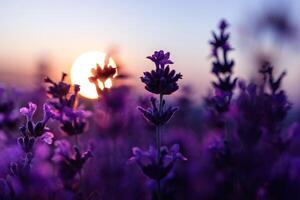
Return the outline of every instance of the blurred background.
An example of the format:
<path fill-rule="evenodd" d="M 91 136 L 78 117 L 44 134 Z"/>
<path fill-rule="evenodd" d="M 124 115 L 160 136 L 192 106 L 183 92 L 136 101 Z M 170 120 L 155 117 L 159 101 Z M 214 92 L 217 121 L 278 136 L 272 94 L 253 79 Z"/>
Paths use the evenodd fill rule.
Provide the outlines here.
<path fill-rule="evenodd" d="M 9 85 L 29 89 L 36 86 L 38 77 L 48 74 L 58 79 L 63 71 L 69 73 L 73 62 L 83 53 L 94 50 L 105 52 L 112 52 L 114 59 L 130 76 L 132 87 L 142 88 L 138 77 L 147 69 L 151 69 L 151 64 L 145 57 L 160 49 L 171 52 L 172 59 L 175 63 L 174 68 L 181 72 L 184 76 L 182 83 L 196 88 L 195 98 L 200 98 L 207 93 L 211 79 L 208 40 L 211 36 L 211 30 L 215 29 L 220 19 L 224 18 L 228 20 L 231 26 L 232 38 L 231 42 L 235 50 L 231 55 L 236 61 L 235 73 L 243 79 L 251 80 L 255 79 L 258 66 L 265 60 L 271 61 L 279 72 L 286 69 L 288 71 L 288 75 L 283 84 L 292 102 L 300 96 L 298 92 L 299 60 L 299 32 L 300 26 L 299 17 L 300 3 L 296 0 L 269 0 L 265 1 L 257 0 L 248 1 L 244 0 L 232 0 L 222 1 L 216 0 L 204 1 L 140 1 L 136 0 L 120 1 L 113 0 L 107 1 L 55 1 L 32 1 L 2 0 L 0 8 L 0 82 Z"/>

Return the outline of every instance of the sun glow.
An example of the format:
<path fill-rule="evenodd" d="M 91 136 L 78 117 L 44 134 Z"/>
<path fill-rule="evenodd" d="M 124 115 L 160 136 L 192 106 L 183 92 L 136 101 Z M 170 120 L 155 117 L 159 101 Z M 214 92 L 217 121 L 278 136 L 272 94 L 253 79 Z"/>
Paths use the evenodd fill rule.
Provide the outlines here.
<path fill-rule="evenodd" d="M 93 76 L 92 75 L 91 69 L 96 67 L 97 63 L 101 67 L 105 66 L 104 65 L 105 58 L 106 54 L 98 51 L 91 51 L 93 52 L 88 52 L 81 55 L 77 58 L 72 66 L 71 73 L 71 80 L 72 84 L 76 84 L 80 85 L 80 90 L 79 94 L 87 98 L 92 99 L 97 99 L 98 95 L 94 84 L 89 81 L 89 77 Z M 105 88 L 111 88 L 113 83 L 112 82 L 111 78 L 106 79 L 104 83 L 99 80 L 98 79 L 98 84 L 101 90 Z M 116 68 L 116 65 L 112 58 L 109 58 L 109 65 L 115 68 Z"/>

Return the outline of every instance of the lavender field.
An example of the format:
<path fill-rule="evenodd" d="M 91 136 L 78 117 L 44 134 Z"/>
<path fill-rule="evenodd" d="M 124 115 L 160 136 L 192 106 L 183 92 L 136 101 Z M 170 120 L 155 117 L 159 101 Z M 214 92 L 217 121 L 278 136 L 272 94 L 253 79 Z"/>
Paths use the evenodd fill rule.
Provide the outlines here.
<path fill-rule="evenodd" d="M 265 11 L 260 18 L 249 20 L 241 26 L 246 34 L 233 34 L 232 27 L 237 25 L 216 12 L 216 21 L 208 26 L 210 31 L 204 33 L 209 40 L 202 41 L 208 52 L 203 60 L 205 69 L 209 74 L 197 74 L 188 66 L 178 66 L 177 59 L 181 63 L 179 50 L 174 46 L 175 56 L 172 49 L 164 42 L 155 49 L 148 48 L 146 41 L 144 50 L 142 41 L 139 48 L 149 53 L 140 57 L 135 55 L 137 61 L 147 63 L 142 69 L 128 71 L 128 65 L 122 64 L 114 52 L 84 51 L 68 69 L 57 66 L 52 71 L 48 69 L 49 62 L 39 62 L 38 72 L 33 75 L 34 86 L 28 86 L 24 83 L 29 81 L 26 65 L 18 69 L 21 73 L 0 76 L 0 194 L 0 200 L 162 200 L 300 200 L 300 114 L 297 82 L 286 81 L 289 76 L 296 77 L 298 69 L 292 69 L 279 59 L 286 51 L 275 50 L 287 48 L 299 53 L 299 28 L 286 11 L 269 9 Z M 275 40 L 266 42 L 268 47 L 265 51 L 261 36 L 267 28 Z M 246 52 L 252 66 L 248 71 L 241 61 L 239 52 Z M 235 37 L 243 41 L 242 45 L 234 46 L 233 42 Z M 182 46 L 188 54 L 197 55 L 187 46 Z M 288 62 L 295 58 L 290 55 Z M 0 69 L 7 69 L 4 64 Z"/>

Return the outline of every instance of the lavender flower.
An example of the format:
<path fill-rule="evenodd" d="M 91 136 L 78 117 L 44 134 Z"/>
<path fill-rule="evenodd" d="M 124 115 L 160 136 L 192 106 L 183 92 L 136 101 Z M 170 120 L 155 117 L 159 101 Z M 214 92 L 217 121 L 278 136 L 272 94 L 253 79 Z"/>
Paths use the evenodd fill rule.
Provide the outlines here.
<path fill-rule="evenodd" d="M 21 147 L 24 152 L 27 153 L 32 152 L 36 139 L 40 139 L 40 141 L 43 141 L 49 144 L 53 143 L 52 142 L 52 138 L 54 137 L 53 133 L 49 132 L 49 128 L 45 127 L 50 118 L 54 118 L 55 114 L 50 108 L 51 107 L 47 104 L 43 104 L 44 115 L 43 119 L 37 122 L 34 122 L 32 118 L 37 108 L 36 104 L 30 102 L 27 107 L 23 107 L 20 109 L 20 113 L 22 113 L 25 117 L 26 115 L 26 122 L 20 129 L 22 136 L 18 138 L 18 143 Z"/>
<path fill-rule="evenodd" d="M 54 98 L 62 98 L 66 96 L 69 93 L 70 89 L 71 88 L 69 84 L 65 83 L 64 81 L 67 75 L 66 73 L 62 73 L 62 75 L 61 79 L 59 83 L 56 83 L 53 81 L 48 77 L 46 77 L 44 81 L 47 83 L 49 83 L 53 86 L 49 86 L 47 93 L 53 97 Z"/>
<path fill-rule="evenodd" d="M 151 108 L 145 109 L 141 107 L 138 107 L 138 108 L 144 116 L 146 120 L 156 126 L 161 126 L 167 123 L 178 109 L 177 107 L 171 107 L 165 108 L 165 100 L 162 101 L 162 107 L 160 112 L 159 109 L 157 106 L 157 98 L 156 100 L 153 96 L 151 99 Z"/>
<path fill-rule="evenodd" d="M 37 106 L 31 102 L 30 101 L 28 108 L 27 107 L 23 107 L 20 109 L 20 113 L 22 113 L 25 117 L 26 115 L 27 120 L 26 124 L 20 128 L 22 134 L 24 135 L 28 135 L 28 134 L 33 137 L 38 137 L 42 135 L 49 130 L 46 126 L 47 123 L 49 119 L 54 117 L 55 115 L 53 111 L 51 111 L 48 104 L 44 104 L 43 109 L 44 107 L 44 115 L 43 120 L 41 120 L 35 123 L 32 119 L 33 116 L 36 110 Z"/>
<path fill-rule="evenodd" d="M 60 82 L 56 83 L 53 81 L 48 77 L 45 78 L 45 82 L 51 84 L 48 88 L 47 92 L 50 96 L 52 101 L 50 102 L 52 106 L 56 108 L 57 110 L 61 111 L 64 107 L 68 107 L 73 108 L 75 105 L 76 99 L 80 90 L 80 86 L 75 84 L 74 87 L 73 94 L 70 95 L 71 89 L 71 85 L 64 82 L 65 78 L 68 75 L 65 73 L 63 73 Z"/>
<path fill-rule="evenodd" d="M 228 58 L 228 52 L 232 50 L 228 40 L 230 35 L 226 31 L 228 24 L 225 20 L 221 20 L 219 27 L 219 34 L 213 32 L 213 40 L 210 41 L 210 45 L 212 46 L 212 55 L 214 59 L 212 66 L 212 72 L 216 77 L 218 82 L 214 81 L 212 83 L 216 92 L 216 97 L 209 98 L 205 101 L 208 103 L 208 106 L 213 106 L 218 112 L 222 113 L 228 111 L 230 102 L 232 98 L 233 92 L 236 86 L 237 78 L 232 78 L 232 73 L 233 73 L 232 69 L 234 65 L 234 61 Z"/>
<path fill-rule="evenodd" d="M 280 87 L 282 80 L 286 74 L 286 72 L 285 71 L 281 73 L 279 77 L 275 80 L 273 73 L 273 67 L 270 63 L 266 63 L 262 65 L 262 67 L 259 72 L 263 75 L 264 84 L 266 84 L 267 81 L 268 83 L 268 85 L 272 92 L 272 94 L 274 94 L 278 92 L 278 90 Z M 280 91 L 279 92 L 280 94 Z"/>
<path fill-rule="evenodd" d="M 109 78 L 113 78 L 116 74 L 117 72 L 117 68 L 115 68 L 107 64 L 106 63 L 102 69 L 98 63 L 96 66 L 97 67 L 92 69 L 92 75 L 94 76 L 89 77 L 90 82 L 99 84 L 97 82 L 97 80 L 99 80 L 103 82 Z"/>
<path fill-rule="evenodd" d="M 173 63 L 173 62 L 169 60 L 169 53 L 164 54 L 163 51 L 159 51 L 162 53 L 157 53 L 157 52 L 152 55 L 152 57 L 147 57 L 150 59 L 156 64 L 156 69 L 151 71 L 152 72 L 144 72 L 144 76 L 142 78 L 141 76 L 141 81 L 146 84 L 145 89 L 148 91 L 155 94 L 168 95 L 169 95 L 178 90 L 178 86 L 177 81 L 182 78 L 182 75 L 178 72 L 177 75 L 175 70 L 170 70 L 170 69 L 169 65 L 167 65 L 165 68 L 165 64 L 174 64 Z"/>
<path fill-rule="evenodd" d="M 213 38 L 214 39 L 209 42 L 211 44 L 212 48 L 212 55 L 215 59 L 214 63 L 213 61 L 213 65 L 212 72 L 217 75 L 221 73 L 232 73 L 232 69 L 234 65 L 234 61 L 229 59 L 228 56 L 228 52 L 232 50 L 232 49 L 228 41 L 230 36 L 229 33 L 225 33 L 228 26 L 228 23 L 224 20 L 223 19 L 220 23 L 219 28 L 220 31 L 219 36 L 217 33 L 213 32 Z M 222 51 L 223 55 L 222 60 L 219 55 L 218 51 Z"/>
<path fill-rule="evenodd" d="M 158 151 L 152 146 L 149 147 L 148 151 L 144 151 L 137 147 L 132 148 L 133 155 L 134 156 L 129 159 L 129 162 L 136 162 L 141 168 L 144 174 L 150 178 L 154 180 L 160 180 L 167 176 L 170 172 L 178 159 L 185 161 L 187 160 L 179 151 L 179 144 L 175 144 L 171 147 L 170 151 L 166 146 L 161 147 L 160 152 L 161 156 L 159 161 L 156 160 Z"/>
<path fill-rule="evenodd" d="M 59 164 L 59 174 L 62 179 L 66 184 L 74 178 L 80 171 L 88 159 L 92 157 L 92 152 L 89 150 L 83 153 L 82 154 L 77 146 L 73 147 L 75 152 L 73 155 L 70 146 L 70 144 L 65 140 L 59 140 L 54 143 L 56 147 L 55 149 L 55 153 L 53 157 L 53 160 Z"/>
<path fill-rule="evenodd" d="M 172 168 L 173 164 L 177 157 L 173 156 L 170 162 L 167 161 L 169 157 L 167 148 L 161 148 L 161 134 L 160 129 L 164 124 L 168 122 L 178 108 L 172 107 L 165 108 L 165 101 L 163 98 L 164 95 L 169 95 L 177 91 L 179 87 L 177 81 L 183 77 L 180 73 L 176 74 L 175 70 L 170 70 L 169 65 L 165 66 L 167 64 L 174 64 L 169 58 L 171 53 L 165 53 L 162 50 L 158 52 L 157 51 L 151 56 L 147 57 L 155 63 L 156 69 L 149 72 L 144 72 L 144 76 L 141 77 L 141 81 L 146 84 L 145 89 L 150 92 L 159 95 L 159 102 L 157 107 L 156 98 L 151 98 L 151 102 L 152 108 L 145 109 L 141 107 L 138 108 L 149 122 L 156 126 L 156 151 L 152 146 L 147 153 L 142 153 L 142 151 L 137 148 L 134 149 L 135 158 L 130 159 L 133 160 L 137 159 L 139 164 L 142 168 L 144 173 L 151 178 L 156 180 L 157 190 L 157 198 L 160 200 L 162 195 L 160 184 L 161 185 L 160 180 L 166 176 Z M 144 164 L 139 160 L 143 157 L 142 155 L 146 156 L 152 163 Z M 175 146 L 171 149 L 177 154 L 180 148 Z"/>
<path fill-rule="evenodd" d="M 153 55 L 151 56 L 146 57 L 151 60 L 153 62 L 154 62 L 157 68 L 160 66 L 164 66 L 169 64 L 173 64 L 173 60 L 172 62 L 169 58 L 170 57 L 170 53 L 169 52 L 165 53 L 163 52 L 165 51 L 161 50 L 159 51 L 155 51 Z"/>
<path fill-rule="evenodd" d="M 105 58 L 104 65 L 102 68 L 99 64 L 96 64 L 96 68 L 92 68 L 91 73 L 92 71 L 92 75 L 93 76 L 89 77 L 89 81 L 95 85 L 96 90 L 98 94 L 98 96 L 101 96 L 102 90 L 99 85 L 99 81 L 103 83 L 107 80 L 110 79 L 112 79 L 117 76 L 118 72 L 116 67 L 111 67 L 113 66 L 109 65 L 109 57 L 108 54 Z M 103 91 L 105 88 L 104 86 Z"/>
<path fill-rule="evenodd" d="M 61 130 L 71 136 L 80 134 L 84 132 L 87 126 L 87 122 L 86 118 L 90 115 L 88 112 L 83 110 L 76 107 L 75 103 L 80 89 L 79 85 L 74 85 L 74 91 L 70 94 L 71 85 L 64 83 L 64 80 L 67 75 L 64 72 L 60 82 L 58 83 L 53 82 L 50 78 L 46 78 L 45 81 L 52 84 L 52 86 L 49 86 L 48 92 L 51 96 L 50 103 L 55 109 L 51 108 L 50 106 L 46 107 L 47 111 L 53 115 L 53 117 L 61 123 Z"/>

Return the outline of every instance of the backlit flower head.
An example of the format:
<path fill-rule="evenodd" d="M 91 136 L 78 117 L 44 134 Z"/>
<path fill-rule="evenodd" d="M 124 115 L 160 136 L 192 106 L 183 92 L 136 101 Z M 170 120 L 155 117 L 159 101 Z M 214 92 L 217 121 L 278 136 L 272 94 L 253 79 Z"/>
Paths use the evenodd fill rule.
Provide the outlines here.
<path fill-rule="evenodd" d="M 225 33 L 228 26 L 227 22 L 223 19 L 220 23 L 219 28 L 219 34 L 215 33 L 217 32 L 212 32 L 213 38 L 209 43 L 210 43 L 212 50 L 212 55 L 214 58 L 212 72 L 217 75 L 220 73 L 232 73 L 232 69 L 234 65 L 234 61 L 233 60 L 228 58 L 228 52 L 232 50 L 228 40 L 229 40 L 229 33 Z"/>
<path fill-rule="evenodd" d="M 282 80 L 286 74 L 286 71 L 283 71 L 277 79 L 274 78 L 273 70 L 273 66 L 269 63 L 264 63 L 266 64 L 263 64 L 259 72 L 263 75 L 264 84 L 267 83 L 273 94 L 280 92 L 279 89 L 281 85 Z"/>
<path fill-rule="evenodd" d="M 173 60 L 172 62 L 169 58 L 170 58 L 170 53 L 168 52 L 164 53 L 164 51 L 162 50 L 158 51 L 155 51 L 153 55 L 152 56 L 148 56 L 147 58 L 154 62 L 157 67 L 162 66 L 168 65 L 169 64 L 173 64 Z"/>
<path fill-rule="evenodd" d="M 51 84 L 52 85 L 48 87 L 47 93 L 53 97 L 54 98 L 61 98 L 67 95 L 68 94 L 71 87 L 70 84 L 65 83 L 64 81 L 67 75 L 66 73 L 62 73 L 62 75 L 61 79 L 57 84 L 48 77 L 45 78 L 44 81 Z"/>
<path fill-rule="evenodd" d="M 96 68 L 92 68 L 92 76 L 89 78 L 90 82 L 94 83 L 98 81 L 96 80 L 99 80 L 103 82 L 109 78 L 113 78 L 116 74 L 117 72 L 117 68 L 113 67 L 109 65 L 104 65 L 103 69 L 99 64 L 96 64 Z"/>
<path fill-rule="evenodd" d="M 213 59 L 212 66 L 212 73 L 216 76 L 217 80 L 212 82 L 212 84 L 216 92 L 216 96 L 210 98 L 210 97 L 206 99 L 206 103 L 210 106 L 214 107 L 219 113 L 228 112 L 231 99 L 236 85 L 237 79 L 232 77 L 233 71 L 232 69 L 234 65 L 234 61 L 228 57 L 228 52 L 232 50 L 232 49 L 229 43 L 229 39 L 230 35 L 226 31 L 228 27 L 228 23 L 224 20 L 222 20 L 219 25 L 219 33 L 213 32 L 213 39 L 209 42 L 211 46 L 212 50 L 212 55 Z"/>
<path fill-rule="evenodd" d="M 108 88 L 105 83 L 106 83 L 106 81 L 110 80 L 110 81 L 117 76 L 118 72 L 116 67 L 111 66 L 109 63 L 109 56 L 107 56 L 105 57 L 104 66 L 102 67 L 98 64 L 96 64 L 96 68 L 92 68 L 91 73 L 92 71 L 92 75 L 93 76 L 89 77 L 89 81 L 95 85 L 96 90 L 98 94 L 100 97 L 103 91 L 101 90 L 105 90 Z"/>
<path fill-rule="evenodd" d="M 47 92 L 50 96 L 51 97 L 51 101 L 50 102 L 53 107 L 60 111 L 61 110 L 65 107 L 69 107 L 72 108 L 75 106 L 77 95 L 78 97 L 78 93 L 80 90 L 80 86 L 75 84 L 72 89 L 71 85 L 67 83 L 64 82 L 67 75 L 66 73 L 63 73 L 61 79 L 57 84 L 48 77 L 45 78 L 45 82 L 51 84 L 48 88 Z"/>
<path fill-rule="evenodd" d="M 165 124 L 170 120 L 173 115 L 178 109 L 177 107 L 171 107 L 165 108 L 165 100 L 163 100 L 162 105 L 162 110 L 160 113 L 159 111 L 157 103 L 157 101 L 153 96 L 151 99 L 151 108 L 145 109 L 141 107 L 138 107 L 138 108 L 141 112 L 145 118 L 145 119 L 151 123 L 156 126 L 160 126 Z"/>
<path fill-rule="evenodd" d="M 152 72 L 144 72 L 144 76 L 140 78 L 142 82 L 145 83 L 145 89 L 150 92 L 155 94 L 168 95 L 169 95 L 178 90 L 178 86 L 177 81 L 180 79 L 182 79 L 182 75 L 180 73 L 176 73 L 176 71 L 170 69 L 169 65 L 165 66 L 166 62 L 170 64 L 171 61 L 168 60 L 169 58 L 169 53 L 165 54 L 163 55 L 165 55 L 163 60 L 158 62 L 159 58 L 154 57 L 150 59 L 155 59 L 156 69 L 151 71 Z M 168 59 L 166 60 L 168 61 L 164 60 L 164 59 Z M 158 54 L 160 53 L 155 53 Z"/>
<path fill-rule="evenodd" d="M 154 180 L 160 180 L 166 177 L 173 168 L 175 164 L 178 159 L 185 161 L 188 159 L 182 155 L 179 151 L 179 146 L 178 144 L 174 144 L 169 150 L 166 146 L 161 147 L 160 152 L 161 152 L 161 156 L 159 162 L 157 162 L 157 155 L 158 151 L 152 146 L 150 146 L 148 150 L 144 151 L 137 147 L 134 147 L 132 150 L 133 156 L 129 159 L 129 163 L 134 162 L 136 162 L 141 168 L 144 174 L 150 178 Z"/>

